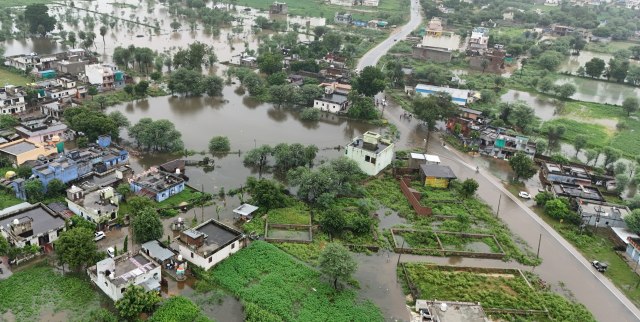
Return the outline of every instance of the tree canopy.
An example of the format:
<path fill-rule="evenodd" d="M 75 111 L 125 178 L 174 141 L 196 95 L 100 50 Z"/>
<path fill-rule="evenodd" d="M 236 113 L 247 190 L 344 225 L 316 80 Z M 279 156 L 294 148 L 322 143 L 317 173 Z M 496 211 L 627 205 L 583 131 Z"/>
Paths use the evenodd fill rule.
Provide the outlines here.
<path fill-rule="evenodd" d="M 210 153 L 214 154 L 215 153 L 222 153 L 229 152 L 230 150 L 230 142 L 227 136 L 215 136 L 210 139 L 209 144 L 209 149 Z"/>
<path fill-rule="evenodd" d="M 29 29 L 32 34 L 36 34 L 37 33 L 44 37 L 48 32 L 55 30 L 56 19 L 48 14 L 49 9 L 47 5 L 43 4 L 32 4 L 25 7 L 24 17 L 29 25 Z"/>
<path fill-rule="evenodd" d="M 137 320 L 138 315 L 143 312 L 152 312 L 161 299 L 157 291 L 146 292 L 142 286 L 135 285 L 131 285 L 126 288 L 122 298 L 115 303 L 115 306 L 120 316 L 126 320 Z"/>
<path fill-rule="evenodd" d="M 137 146 L 147 151 L 175 152 L 180 151 L 185 147 L 181 137 L 181 133 L 177 130 L 171 121 L 163 119 L 154 121 L 150 118 L 143 118 L 133 126 L 129 128 L 129 134 L 134 140 Z"/>
<path fill-rule="evenodd" d="M 531 159 L 525 154 L 521 152 L 517 152 L 516 154 L 509 159 L 509 164 L 513 170 L 516 175 L 516 179 L 528 179 L 532 177 L 537 173 L 537 169 L 535 167 L 535 162 Z"/>
<path fill-rule="evenodd" d="M 100 257 L 94 239 L 93 231 L 84 227 L 76 227 L 62 233 L 59 238 L 59 239 L 54 242 L 58 261 L 61 264 L 67 264 L 69 267 L 78 271 L 87 266 L 94 264 Z"/>
<path fill-rule="evenodd" d="M 345 247 L 338 243 L 328 243 L 320 255 L 319 264 L 321 272 L 333 279 L 334 288 L 337 288 L 339 280 L 347 281 L 356 270 L 358 264 L 354 261 L 349 252 Z"/>
<path fill-rule="evenodd" d="M 352 82 L 352 88 L 363 95 L 371 97 L 384 90 L 386 86 L 386 79 L 384 74 L 379 68 L 372 66 L 366 66 L 360 73 Z"/>
<path fill-rule="evenodd" d="M 73 130 L 84 133 L 91 142 L 95 141 L 98 137 L 98 136 L 108 134 L 116 141 L 119 137 L 119 128 L 123 125 L 120 118 L 112 118 L 101 112 L 84 107 L 76 107 L 78 108 L 65 109 L 64 114 L 65 119 Z"/>
<path fill-rule="evenodd" d="M 156 211 L 152 208 L 145 208 L 138 214 L 133 218 L 132 222 L 132 226 L 134 233 L 135 238 L 138 243 L 144 243 L 151 240 L 156 240 L 161 238 L 163 234 L 163 227 L 159 217 Z"/>

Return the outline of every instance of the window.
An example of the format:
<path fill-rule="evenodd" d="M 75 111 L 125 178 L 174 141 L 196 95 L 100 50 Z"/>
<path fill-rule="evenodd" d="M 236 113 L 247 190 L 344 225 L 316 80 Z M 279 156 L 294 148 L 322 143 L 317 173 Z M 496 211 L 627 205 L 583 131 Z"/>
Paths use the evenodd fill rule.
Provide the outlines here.
<path fill-rule="evenodd" d="M 194 254 L 192 251 L 190 254 L 191 258 L 194 258 Z"/>
<path fill-rule="evenodd" d="M 370 156 L 365 156 L 365 162 L 370 162 Z"/>
<path fill-rule="evenodd" d="M 371 158 L 370 160 L 372 161 L 369 161 L 373 164 L 377 163 L 376 162 L 376 158 Z"/>
<path fill-rule="evenodd" d="M 209 257 L 208 262 L 211 263 L 212 261 L 212 257 L 213 256 Z"/>
<path fill-rule="evenodd" d="M 126 288 L 121 288 L 120 292 L 121 290 L 121 293 L 124 293 L 126 290 Z M 105 283 L 106 285 L 106 282 Z"/>
<path fill-rule="evenodd" d="M 235 243 L 231 244 L 231 249 L 234 249 L 235 247 Z"/>

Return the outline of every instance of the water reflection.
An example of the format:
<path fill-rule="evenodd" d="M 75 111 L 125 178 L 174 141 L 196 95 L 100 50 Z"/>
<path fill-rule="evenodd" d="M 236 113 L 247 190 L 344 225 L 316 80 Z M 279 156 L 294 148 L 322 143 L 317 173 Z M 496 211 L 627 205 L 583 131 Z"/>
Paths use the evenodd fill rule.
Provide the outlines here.
<path fill-rule="evenodd" d="M 573 77 L 568 76 L 560 78 L 556 81 L 556 85 L 568 84 L 566 83 L 576 86 L 577 91 L 571 98 L 582 101 L 621 105 L 625 98 L 630 97 L 636 97 L 640 96 L 640 89 L 638 88 L 616 83 L 600 81 L 585 78 Z"/>

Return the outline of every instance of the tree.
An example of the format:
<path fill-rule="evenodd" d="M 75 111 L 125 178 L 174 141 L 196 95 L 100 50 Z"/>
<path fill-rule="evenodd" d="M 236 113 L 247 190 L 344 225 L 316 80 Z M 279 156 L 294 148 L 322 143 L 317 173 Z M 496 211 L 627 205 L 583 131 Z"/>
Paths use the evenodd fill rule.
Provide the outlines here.
<path fill-rule="evenodd" d="M 149 208 L 155 208 L 156 203 L 147 197 L 135 196 L 130 198 L 127 202 L 129 206 L 130 212 L 131 217 L 136 217 L 144 211 Z"/>
<path fill-rule="evenodd" d="M 593 78 L 599 78 L 602 74 L 605 69 L 605 61 L 601 59 L 596 57 L 597 58 L 593 58 L 585 64 L 585 73 Z"/>
<path fill-rule="evenodd" d="M 87 89 L 87 93 L 91 96 L 93 100 L 93 96 L 97 95 L 99 93 L 98 89 L 94 86 L 89 86 L 88 91 Z"/>
<path fill-rule="evenodd" d="M 181 27 L 181 23 L 175 20 L 170 23 L 170 26 L 173 31 L 176 31 Z"/>
<path fill-rule="evenodd" d="M 628 175 L 624 174 L 617 174 L 616 177 L 615 184 L 616 182 L 615 190 L 618 195 L 620 195 L 623 193 L 630 181 L 630 179 Z"/>
<path fill-rule="evenodd" d="M 99 104 L 101 110 L 103 110 L 108 100 L 106 96 L 101 96 L 103 95 L 95 97 L 95 102 Z"/>
<path fill-rule="evenodd" d="M 24 183 L 24 187 L 27 198 L 30 203 L 36 203 L 44 200 L 45 196 L 44 187 L 41 181 L 36 178 L 28 180 Z"/>
<path fill-rule="evenodd" d="M 136 320 L 140 313 L 147 312 L 152 312 L 156 305 L 160 302 L 161 298 L 157 291 L 146 292 L 142 286 L 134 285 L 129 285 L 125 291 L 122 298 L 115 303 L 115 306 L 120 316 L 121 317 L 126 320 Z"/>
<path fill-rule="evenodd" d="M 311 203 L 315 203 L 320 196 L 326 193 L 331 193 L 334 197 L 336 193 L 333 188 L 334 182 L 332 176 L 334 173 L 330 168 L 323 168 L 313 171 L 305 167 L 297 167 L 299 168 L 292 169 L 287 172 L 287 179 L 290 185 L 298 188 L 297 194 L 299 198 Z"/>
<path fill-rule="evenodd" d="M 58 179 L 54 179 L 50 181 L 49 181 L 46 188 L 47 192 L 46 191 L 46 196 L 49 198 L 53 198 L 64 195 L 66 189 L 66 185 L 60 180 Z"/>
<path fill-rule="evenodd" d="M 271 209 L 281 208 L 285 206 L 287 198 L 285 192 L 284 186 L 275 180 L 263 179 L 257 179 L 253 177 L 248 177 L 246 182 L 247 192 L 251 195 L 252 203 L 262 208 L 267 212 Z"/>
<path fill-rule="evenodd" d="M 627 97 L 623 102 L 622 107 L 625 112 L 627 112 L 628 116 L 630 116 L 630 114 L 635 112 L 638 111 L 639 107 L 639 103 L 637 98 L 635 97 Z"/>
<path fill-rule="evenodd" d="M 309 107 L 303 109 L 300 114 L 300 119 L 303 121 L 318 121 L 320 118 L 321 114 L 320 110 L 319 110 L 315 108 Z"/>
<path fill-rule="evenodd" d="M 624 217 L 624 220 L 630 230 L 636 233 L 640 234 L 640 209 L 634 209 L 628 216 Z"/>
<path fill-rule="evenodd" d="M 77 40 L 75 32 L 71 31 L 72 32 L 69 32 L 67 39 L 69 43 L 71 43 L 72 46 L 75 50 L 75 47 Z"/>
<path fill-rule="evenodd" d="M 555 87 L 554 90 L 559 97 L 566 100 L 567 99 L 573 95 L 574 95 L 576 91 L 576 87 L 572 84 L 566 83 L 568 84 L 563 84 Z"/>
<path fill-rule="evenodd" d="M 554 85 L 552 80 L 548 78 L 543 78 L 539 80 L 537 85 L 539 90 L 544 93 L 546 93 L 553 89 Z"/>
<path fill-rule="evenodd" d="M 608 71 L 608 75 L 616 80 L 617 82 L 622 83 L 626 78 L 630 63 L 627 59 L 622 59 L 612 58 L 609 62 Z"/>
<path fill-rule="evenodd" d="M 149 82 L 144 80 L 141 80 L 140 82 L 135 85 L 134 89 L 135 93 L 139 96 L 146 96 L 149 85 Z"/>
<path fill-rule="evenodd" d="M 345 217 L 344 213 L 334 208 L 330 208 L 323 212 L 320 222 L 322 229 L 323 230 L 328 233 L 332 236 L 339 236 L 348 224 Z"/>
<path fill-rule="evenodd" d="M 534 199 L 536 203 L 536 205 L 540 207 L 544 207 L 547 201 L 554 199 L 555 199 L 555 197 L 553 193 L 546 191 L 544 191 L 537 194 Z"/>
<path fill-rule="evenodd" d="M 474 195 L 477 190 L 479 186 L 478 182 L 476 180 L 469 178 L 462 182 L 462 183 L 459 190 L 460 194 L 466 198 L 468 198 Z"/>
<path fill-rule="evenodd" d="M 416 117 L 426 123 L 430 132 L 434 128 L 437 121 L 446 119 L 457 114 L 457 109 L 451 101 L 451 95 L 444 93 L 436 93 L 435 95 L 425 96 L 419 96 L 413 99 L 412 104 Z"/>
<path fill-rule="evenodd" d="M 284 85 L 273 85 L 269 87 L 269 91 L 270 101 L 274 103 L 278 108 L 283 104 L 293 104 L 298 100 L 297 95 L 297 90 L 294 85 L 289 84 Z"/>
<path fill-rule="evenodd" d="M 546 51 L 537 58 L 537 62 L 539 66 L 550 71 L 556 70 L 560 64 L 564 59 L 564 56 L 560 53 L 555 51 Z"/>
<path fill-rule="evenodd" d="M 101 26 L 99 30 L 99 32 L 103 40 L 103 47 L 106 47 L 105 36 L 108 30 L 106 26 Z"/>
<path fill-rule="evenodd" d="M 603 150 L 604 156 L 605 156 L 604 165 L 605 168 L 616 161 L 621 157 L 622 153 L 621 151 L 617 149 L 610 146 L 605 146 Z"/>
<path fill-rule="evenodd" d="M 54 242 L 58 262 L 62 265 L 67 265 L 75 271 L 79 271 L 88 266 L 93 264 L 100 258 L 94 238 L 93 231 L 85 227 L 75 227 L 62 233 L 61 232 L 59 239 Z"/>
<path fill-rule="evenodd" d="M 324 26 L 316 26 L 313 30 L 314 36 L 316 41 L 318 40 L 327 32 L 328 28 Z"/>
<path fill-rule="evenodd" d="M 223 80 L 219 77 L 215 75 L 205 77 L 202 81 L 202 86 L 207 94 L 208 95 L 212 97 L 217 96 L 222 96 L 222 91 L 224 87 Z"/>
<path fill-rule="evenodd" d="M 251 150 L 245 155 L 243 161 L 244 165 L 260 169 L 259 170 L 259 176 L 260 178 L 264 167 L 266 167 L 268 163 L 268 157 L 272 152 L 272 148 L 267 145 L 263 145 L 259 147 Z"/>
<path fill-rule="evenodd" d="M 544 208 L 545 214 L 549 215 L 548 216 L 557 220 L 565 220 L 570 218 L 572 212 L 569 207 L 566 201 L 562 199 L 558 198 L 557 199 L 553 199 L 546 201 Z"/>
<path fill-rule="evenodd" d="M 125 183 L 120 183 L 116 188 L 116 192 L 122 196 L 123 196 L 123 198 L 127 196 L 131 193 L 131 189 L 130 185 Z"/>
<path fill-rule="evenodd" d="M 16 172 L 16 175 L 20 178 L 26 179 L 30 177 L 32 174 L 32 168 L 27 165 L 23 165 L 25 164 L 18 166 L 18 167 L 15 172 Z"/>
<path fill-rule="evenodd" d="M 597 156 L 601 153 L 598 150 L 594 149 L 587 149 L 585 153 L 585 156 L 587 161 L 586 163 L 587 165 L 591 163 L 591 161 L 596 161 Z M 594 166 L 595 164 L 595 162 L 594 162 Z"/>
<path fill-rule="evenodd" d="M 574 143 L 573 143 L 575 150 L 576 148 L 576 152 L 575 156 L 577 157 L 580 151 L 587 146 L 588 140 L 588 138 L 584 135 L 577 135 L 574 140 Z"/>
<path fill-rule="evenodd" d="M 511 109 L 510 110 L 507 121 L 511 124 L 515 126 L 525 133 L 529 133 L 532 129 L 537 127 L 538 121 L 534 109 L 528 106 L 525 102 L 521 101 L 516 101 L 518 102 L 509 105 Z"/>
<path fill-rule="evenodd" d="M 211 154 L 229 152 L 230 150 L 230 142 L 228 138 L 229 137 L 221 136 L 215 136 L 210 139 L 209 144 L 209 150 Z"/>
<path fill-rule="evenodd" d="M 119 128 L 125 128 L 130 126 L 130 123 L 128 119 L 122 112 L 118 111 L 114 111 L 108 114 L 108 118 L 112 120 Z"/>
<path fill-rule="evenodd" d="M 163 119 L 154 121 L 149 118 L 142 118 L 133 126 L 129 128 L 129 136 L 135 141 L 136 145 L 146 151 L 175 152 L 183 150 L 184 144 L 181 137 L 181 133 L 177 130 L 172 122 Z"/>
<path fill-rule="evenodd" d="M 386 81 L 384 73 L 378 68 L 373 66 L 366 66 L 360 73 L 356 79 L 352 81 L 352 88 L 361 94 L 371 97 L 384 90 L 386 86 Z"/>
<path fill-rule="evenodd" d="M 354 261 L 349 252 L 345 247 L 338 243 L 329 243 L 322 252 L 319 259 L 319 264 L 321 272 L 333 279 L 334 288 L 337 289 L 339 279 L 340 280 L 347 281 L 356 270 L 358 264 Z"/>
<path fill-rule="evenodd" d="M 536 141 L 536 153 L 542 155 L 545 153 L 548 148 L 548 143 L 544 139 L 540 139 Z"/>
<path fill-rule="evenodd" d="M 282 71 L 283 67 L 283 56 L 278 53 L 273 53 L 267 52 L 257 57 L 257 62 L 260 72 L 270 75 Z"/>
<path fill-rule="evenodd" d="M 122 251 L 123 253 L 127 253 L 128 249 L 128 235 L 126 235 L 124 240 L 123 242 L 123 246 Z"/>
<path fill-rule="evenodd" d="M 351 105 L 348 111 L 347 110 L 347 115 L 352 118 L 366 120 L 370 120 L 378 118 L 379 114 L 377 109 L 375 105 L 373 97 L 361 96 L 356 92 L 352 91 L 349 96 L 349 100 Z"/>
<path fill-rule="evenodd" d="M 132 227 L 134 232 L 135 240 L 141 244 L 151 240 L 156 240 L 161 238 L 163 234 L 163 227 L 158 215 L 156 211 L 152 208 L 145 208 L 138 213 L 133 219 L 132 223 Z"/>
<path fill-rule="evenodd" d="M 37 33 L 44 37 L 48 32 L 55 30 L 56 20 L 54 17 L 49 16 L 48 12 L 49 8 L 43 4 L 34 4 L 26 6 L 24 13 L 24 17 L 25 21 L 29 24 L 30 28 L 30 32 L 33 34 Z"/>
<path fill-rule="evenodd" d="M 560 141 L 566 130 L 565 126 L 559 125 L 557 126 L 551 126 L 547 127 L 547 134 L 548 144 L 550 148 L 558 145 Z"/>
<path fill-rule="evenodd" d="M 134 85 L 128 84 L 126 86 L 125 84 L 124 91 L 129 95 L 133 95 L 133 94 L 135 90 Z"/>
<path fill-rule="evenodd" d="M 525 179 L 529 179 L 538 172 L 535 167 L 535 163 L 525 154 L 521 152 L 517 152 L 516 154 L 509 159 L 509 164 L 513 170 L 516 175 L 516 180 Z"/>
<path fill-rule="evenodd" d="M 95 141 L 99 135 L 109 134 L 115 141 L 119 138 L 119 125 L 112 119 L 100 111 L 93 110 L 85 107 L 77 107 L 72 109 L 65 109 L 64 113 L 64 117 L 71 129 L 84 133 L 87 137 L 89 141 Z"/>
<path fill-rule="evenodd" d="M 342 44 L 342 37 L 339 33 L 335 32 L 329 32 L 324 35 L 322 39 L 322 43 L 327 50 L 333 52 L 339 52 Z"/>
<path fill-rule="evenodd" d="M 4 115 L 0 115 L 0 129 L 4 130 L 7 129 L 12 128 L 17 125 L 19 124 L 19 123 L 18 119 L 14 116 L 13 115 L 3 114 Z"/>
<path fill-rule="evenodd" d="M 9 253 L 10 249 L 10 245 L 6 238 L 2 235 L 0 233 L 0 257 L 3 256 L 7 256 Z"/>
<path fill-rule="evenodd" d="M 197 305 L 188 298 L 183 296 L 171 296 L 170 298 L 163 301 L 159 308 L 157 308 L 151 317 L 146 321 L 153 322 L 185 321 L 204 322 L 210 321 Z"/>

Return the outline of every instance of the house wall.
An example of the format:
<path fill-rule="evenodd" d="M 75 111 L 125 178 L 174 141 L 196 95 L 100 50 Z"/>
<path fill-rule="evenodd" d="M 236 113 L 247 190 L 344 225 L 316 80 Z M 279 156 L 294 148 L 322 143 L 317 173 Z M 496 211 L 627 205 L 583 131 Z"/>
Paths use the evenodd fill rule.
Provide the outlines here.
<path fill-rule="evenodd" d="M 13 241 L 17 247 L 23 247 L 27 245 L 36 245 L 41 247 L 46 244 L 40 244 L 39 237 L 47 235 L 49 236 L 49 244 L 55 241 L 59 238 L 58 230 L 52 230 L 47 232 L 29 237 L 30 238 L 19 240 L 13 240 Z M 8 239 L 9 237 L 4 231 L 0 230 L 0 234 L 4 237 Z M 58 229 L 66 230 L 63 226 Z"/>
<path fill-rule="evenodd" d="M 425 177 L 425 185 L 429 187 L 440 188 L 444 188 L 444 189 L 448 188 L 449 182 L 449 180 L 444 178 L 429 177 Z"/>
<path fill-rule="evenodd" d="M 170 188 L 157 194 L 156 197 L 156 201 L 160 202 L 165 200 L 174 195 L 179 193 L 183 191 L 185 187 L 185 183 L 184 182 L 180 183 L 180 184 Z"/>
<path fill-rule="evenodd" d="M 640 262 L 640 250 L 636 249 L 632 244 L 633 243 L 629 243 L 628 245 L 627 243 L 626 253 L 633 259 L 634 263 L 639 262 Z"/>
<path fill-rule="evenodd" d="M 314 100 L 314 104 L 313 107 L 322 111 L 324 111 L 332 113 L 338 113 L 342 111 L 342 105 L 334 103 L 324 101 L 320 100 Z"/>
<path fill-rule="evenodd" d="M 437 62 L 450 62 L 452 58 L 452 51 L 447 51 L 435 50 L 431 48 L 423 47 L 413 47 L 412 54 L 413 58 L 420 59 L 429 60 Z"/>
<path fill-rule="evenodd" d="M 117 217 L 117 210 L 111 213 L 111 212 L 98 215 L 95 209 L 89 209 L 70 200 L 65 198 L 67 203 L 67 207 L 75 214 L 87 220 L 92 222 L 97 223 L 110 220 L 112 216 L 112 213 Z"/>
<path fill-rule="evenodd" d="M 215 253 L 206 258 L 202 257 L 196 252 L 187 247 L 182 244 L 179 245 L 179 251 L 183 258 L 187 260 L 191 263 L 206 270 L 208 270 L 215 265 L 228 257 L 232 254 L 240 250 L 245 244 L 240 240 L 236 240 L 236 241 L 219 250 Z"/>
<path fill-rule="evenodd" d="M 355 161 L 363 172 L 371 176 L 376 175 L 392 162 L 394 151 L 393 149 L 394 145 L 392 144 L 376 155 L 375 153 L 349 145 L 346 147 L 345 154 L 347 158 Z M 372 158 L 375 158 L 375 162 L 371 162 Z"/>

